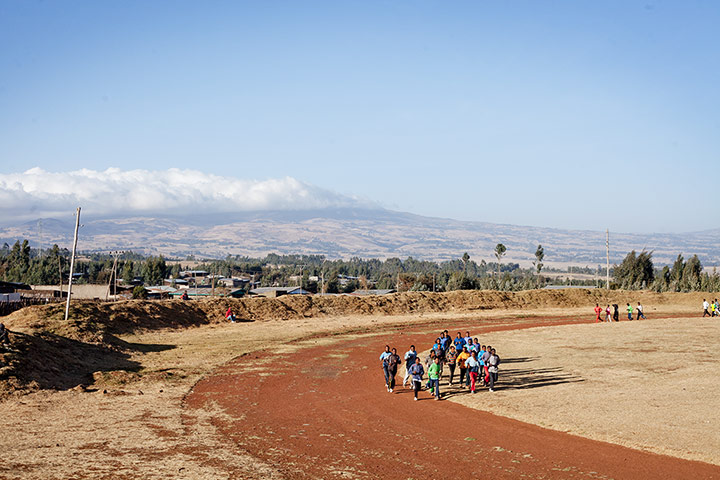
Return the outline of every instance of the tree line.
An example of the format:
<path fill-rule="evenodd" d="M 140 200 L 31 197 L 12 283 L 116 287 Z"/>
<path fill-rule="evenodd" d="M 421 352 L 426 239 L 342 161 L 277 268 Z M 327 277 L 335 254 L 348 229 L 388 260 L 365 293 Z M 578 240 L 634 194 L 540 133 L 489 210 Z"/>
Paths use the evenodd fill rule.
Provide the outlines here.
<path fill-rule="evenodd" d="M 193 268 L 228 277 L 243 276 L 261 286 L 301 286 L 310 292 L 347 293 L 360 289 L 395 289 L 401 291 L 441 291 L 483 289 L 512 291 L 539 288 L 551 282 L 543 274 L 545 252 L 542 245 L 538 245 L 531 268 L 522 268 L 516 263 L 502 261 L 508 249 L 502 244 L 497 244 L 494 254 L 496 261 L 473 260 L 467 252 L 456 259 L 438 262 L 409 258 L 367 259 L 356 257 L 349 259 L 328 259 L 322 255 L 286 255 L 270 254 L 262 258 L 242 256 L 228 256 L 223 259 L 192 262 Z M 694 255 L 686 261 L 681 254 L 673 265 L 656 268 L 652 261 L 652 252 L 631 251 L 620 265 L 613 266 L 611 288 L 632 289 L 651 289 L 657 291 L 720 291 L 720 279 L 717 274 L 704 273 L 698 257 Z M 121 282 L 127 284 L 142 282 L 146 286 L 162 284 L 165 279 L 179 277 L 181 271 L 191 269 L 181 261 L 168 262 L 163 256 L 147 256 L 125 251 L 116 257 L 108 253 L 83 253 L 76 260 L 75 271 L 78 283 L 108 284 L 113 281 L 113 270 Z M 31 284 L 57 285 L 68 280 L 70 252 L 57 246 L 39 251 L 30 247 L 28 240 L 11 245 L 5 244 L 0 251 L 0 279 Z M 573 285 L 596 285 L 596 280 L 572 280 Z M 597 272 L 587 267 L 575 267 L 578 272 Z M 552 284 L 569 284 L 570 280 L 556 280 Z"/>

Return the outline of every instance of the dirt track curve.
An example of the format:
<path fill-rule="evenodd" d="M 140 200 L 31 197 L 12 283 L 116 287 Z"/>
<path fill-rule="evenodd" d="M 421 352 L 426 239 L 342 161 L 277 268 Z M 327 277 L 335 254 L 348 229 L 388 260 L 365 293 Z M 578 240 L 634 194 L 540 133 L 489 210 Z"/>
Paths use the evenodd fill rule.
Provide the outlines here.
<path fill-rule="evenodd" d="M 404 330 L 364 337 L 340 337 L 331 345 L 303 348 L 289 355 L 281 356 L 261 352 L 237 358 L 197 384 L 185 399 L 189 414 L 194 409 L 221 410 L 214 422 L 226 439 L 276 468 L 287 478 L 318 479 L 344 478 L 429 479 L 465 477 L 506 479 L 526 478 L 547 479 L 720 479 L 720 467 L 631 449 L 546 429 L 465 407 L 450 401 L 433 402 L 428 392 L 421 392 L 421 401 L 414 402 L 411 390 L 398 387 L 392 395 L 385 391 L 378 357 L 386 342 L 404 349 L 411 343 L 428 347 L 435 338 L 434 329 L 413 326 Z M 529 320 L 508 324 L 446 325 L 451 331 L 467 327 L 476 335 L 493 331 L 568 323 L 563 318 L 550 321 Z M 258 373 L 260 366 L 273 374 Z M 477 395 L 493 395 L 485 390 Z"/>

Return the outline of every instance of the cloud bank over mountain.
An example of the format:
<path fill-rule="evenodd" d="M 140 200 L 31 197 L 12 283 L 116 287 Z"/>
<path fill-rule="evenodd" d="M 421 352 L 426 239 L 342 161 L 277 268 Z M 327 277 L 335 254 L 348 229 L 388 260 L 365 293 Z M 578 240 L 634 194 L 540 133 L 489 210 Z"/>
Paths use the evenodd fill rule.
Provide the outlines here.
<path fill-rule="evenodd" d="M 186 210 L 215 212 L 242 212 L 268 210 L 299 210 L 371 206 L 370 202 L 324 189 L 289 177 L 261 180 L 251 180 L 209 174 L 194 170 L 171 169 L 159 171 L 110 168 L 104 171 L 85 169 L 68 172 L 49 172 L 39 168 L 33 168 L 21 173 L 0 174 L 0 214 L 5 221 L 66 215 L 80 205 L 87 215 L 110 215 L 180 213 Z"/>

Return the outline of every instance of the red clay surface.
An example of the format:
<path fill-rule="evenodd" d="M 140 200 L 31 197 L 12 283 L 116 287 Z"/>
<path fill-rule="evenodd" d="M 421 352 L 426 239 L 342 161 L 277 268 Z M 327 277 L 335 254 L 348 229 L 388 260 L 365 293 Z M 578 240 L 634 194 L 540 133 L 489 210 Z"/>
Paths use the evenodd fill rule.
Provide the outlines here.
<path fill-rule="evenodd" d="M 420 392 L 421 401 L 414 402 L 412 391 L 399 387 L 391 394 L 386 392 L 378 358 L 386 343 L 397 346 L 401 355 L 412 342 L 421 350 L 431 346 L 436 334 L 422 334 L 399 330 L 394 333 L 356 339 L 342 339 L 331 346 L 305 348 L 290 356 L 273 358 L 270 350 L 240 357 L 198 383 L 185 400 L 189 415 L 194 409 L 219 407 L 225 414 L 217 417 L 214 423 L 226 438 L 281 471 L 286 478 L 318 479 L 343 478 L 432 479 L 456 477 L 567 479 L 588 478 L 615 479 L 703 479 L 720 478 L 720 467 L 631 449 L 550 430 L 472 409 L 447 401 L 433 401 L 428 392 Z M 478 335 L 492 331 L 569 323 L 560 319 L 550 321 L 528 320 L 510 325 L 467 324 L 443 327 L 455 332 L 467 329 Z M 273 375 L 265 376 L 241 371 L 270 358 L 273 362 Z M 476 395 L 493 395 L 485 390 Z M 502 388 L 502 368 L 498 387 Z"/>

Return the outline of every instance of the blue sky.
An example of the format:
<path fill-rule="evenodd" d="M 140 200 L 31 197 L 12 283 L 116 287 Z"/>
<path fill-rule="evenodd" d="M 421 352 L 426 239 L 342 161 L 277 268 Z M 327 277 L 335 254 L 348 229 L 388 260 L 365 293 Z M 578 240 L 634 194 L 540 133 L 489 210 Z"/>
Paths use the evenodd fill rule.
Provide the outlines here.
<path fill-rule="evenodd" d="M 424 215 L 501 223 L 596 230 L 677 232 L 718 228 L 718 204 L 720 81 L 717 53 L 720 46 L 720 2 L 677 1 L 355 2 L 172 2 L 0 1 L 0 174 L 16 174 L 34 167 L 57 173 L 77 171 L 190 169 L 239 182 L 265 182 L 290 177 L 317 189 L 371 201 L 385 207 Z"/>

